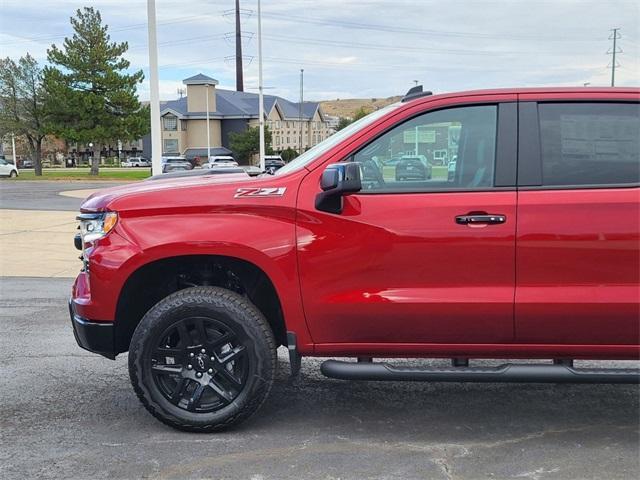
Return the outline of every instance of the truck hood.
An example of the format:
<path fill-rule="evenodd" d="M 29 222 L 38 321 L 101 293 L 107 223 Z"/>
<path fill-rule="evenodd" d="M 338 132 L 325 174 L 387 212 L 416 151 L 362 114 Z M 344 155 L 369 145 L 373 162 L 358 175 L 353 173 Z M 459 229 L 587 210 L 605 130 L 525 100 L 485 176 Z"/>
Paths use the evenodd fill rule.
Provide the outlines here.
<path fill-rule="evenodd" d="M 207 175 L 192 177 L 180 177 L 151 181 L 145 181 L 114 187 L 99 190 L 88 197 L 81 206 L 81 212 L 91 212 L 107 210 L 117 210 L 121 207 L 148 208 L 161 206 L 163 202 L 158 200 L 173 201 L 188 198 L 197 199 L 203 188 L 212 193 L 212 186 L 216 185 L 225 190 L 235 190 L 246 185 L 253 186 L 256 182 L 261 183 L 258 177 L 249 177 L 245 174 L 230 173 L 222 175 Z"/>

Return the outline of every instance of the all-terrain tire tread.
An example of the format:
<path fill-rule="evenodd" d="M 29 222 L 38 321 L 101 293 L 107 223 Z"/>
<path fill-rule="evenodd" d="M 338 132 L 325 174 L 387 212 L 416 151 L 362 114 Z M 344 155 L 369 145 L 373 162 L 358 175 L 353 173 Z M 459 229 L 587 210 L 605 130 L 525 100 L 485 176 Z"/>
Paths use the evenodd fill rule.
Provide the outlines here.
<path fill-rule="evenodd" d="M 232 291 L 217 287 L 193 287 L 178 291 L 168 296 L 159 302 L 147 312 L 136 329 L 131 341 L 129 353 L 129 372 L 132 384 L 139 399 L 147 410 L 156 418 L 167 425 L 181 430 L 193 432 L 211 432 L 225 430 L 249 418 L 258 411 L 268 396 L 275 378 L 277 362 L 276 344 L 273 333 L 267 321 L 259 310 L 246 298 Z M 153 325 L 152 319 L 159 318 L 164 313 L 170 310 L 179 308 L 187 303 L 209 303 L 219 307 L 223 306 L 235 313 L 248 316 L 250 321 L 243 325 L 250 336 L 260 335 L 266 343 L 270 358 L 264 359 L 270 363 L 268 378 L 262 378 L 254 392 L 240 410 L 223 421 L 210 424 L 188 424 L 162 410 L 144 390 L 144 384 L 139 377 L 138 372 L 142 358 L 143 343 Z"/>

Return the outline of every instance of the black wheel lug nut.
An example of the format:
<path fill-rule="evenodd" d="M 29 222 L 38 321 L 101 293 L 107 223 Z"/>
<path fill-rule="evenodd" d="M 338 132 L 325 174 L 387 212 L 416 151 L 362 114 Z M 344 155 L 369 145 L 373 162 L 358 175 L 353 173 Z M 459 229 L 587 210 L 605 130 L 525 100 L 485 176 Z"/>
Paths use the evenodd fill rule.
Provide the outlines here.
<path fill-rule="evenodd" d="M 196 377 L 200 378 L 201 376 L 202 378 L 202 373 L 198 372 L 197 374 L 196 372 Z"/>
<path fill-rule="evenodd" d="M 204 353 L 202 354 L 206 353 L 206 351 L 203 347 L 203 349 L 201 349 L 201 353 Z"/>
<path fill-rule="evenodd" d="M 195 355 L 192 351 L 189 355 L 190 357 L 194 357 Z"/>
<path fill-rule="evenodd" d="M 212 374 L 213 373 L 213 369 L 209 368 L 208 371 L 209 374 Z"/>
<path fill-rule="evenodd" d="M 193 368 L 191 364 L 188 364 L 187 367 L 188 370 L 191 370 Z"/>

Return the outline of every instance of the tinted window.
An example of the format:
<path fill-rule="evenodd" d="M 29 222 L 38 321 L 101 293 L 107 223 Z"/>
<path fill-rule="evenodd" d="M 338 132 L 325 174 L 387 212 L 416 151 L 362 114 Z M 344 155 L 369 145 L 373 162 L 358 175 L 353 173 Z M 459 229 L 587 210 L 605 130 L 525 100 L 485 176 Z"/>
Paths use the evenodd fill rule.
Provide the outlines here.
<path fill-rule="evenodd" d="M 497 106 L 491 105 L 452 108 L 427 113 L 396 126 L 360 150 L 353 156 L 353 160 L 362 164 L 363 191 L 378 192 L 397 192 L 460 189 L 470 190 L 491 188 L 493 184 L 496 144 Z"/>
<path fill-rule="evenodd" d="M 164 142 L 164 152 L 167 153 L 178 153 L 178 140 L 176 139 L 165 139 Z"/>
<path fill-rule="evenodd" d="M 584 104 L 540 104 L 539 108 L 543 185 L 587 185 L 636 183 L 640 181 L 640 104 L 626 104 L 586 103 Z"/>

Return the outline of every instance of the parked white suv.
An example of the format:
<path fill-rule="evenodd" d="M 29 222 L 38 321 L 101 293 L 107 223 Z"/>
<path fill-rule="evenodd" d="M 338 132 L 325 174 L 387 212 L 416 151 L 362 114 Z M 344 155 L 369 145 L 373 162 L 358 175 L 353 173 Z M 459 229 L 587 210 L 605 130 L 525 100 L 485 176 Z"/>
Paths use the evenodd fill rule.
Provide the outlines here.
<path fill-rule="evenodd" d="M 128 160 L 122 162 L 121 165 L 123 167 L 149 167 L 151 166 L 151 162 L 147 159 L 143 157 L 130 157 L 126 159 Z"/>
<path fill-rule="evenodd" d="M 207 168 L 212 169 L 219 169 L 234 168 L 238 167 L 238 163 L 230 156 L 225 156 L 220 155 L 216 156 L 210 156 L 207 164 Z"/>
<path fill-rule="evenodd" d="M 183 156 L 172 156 L 168 157 L 162 156 L 162 173 L 165 173 L 179 171 L 186 171 L 191 170 L 195 167 Z"/>
<path fill-rule="evenodd" d="M 18 170 L 14 164 L 6 160 L 4 156 L 0 156 L 0 176 L 8 176 L 6 177 L 14 178 L 18 176 Z"/>

